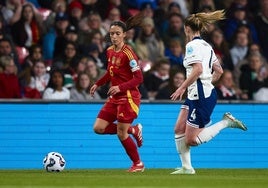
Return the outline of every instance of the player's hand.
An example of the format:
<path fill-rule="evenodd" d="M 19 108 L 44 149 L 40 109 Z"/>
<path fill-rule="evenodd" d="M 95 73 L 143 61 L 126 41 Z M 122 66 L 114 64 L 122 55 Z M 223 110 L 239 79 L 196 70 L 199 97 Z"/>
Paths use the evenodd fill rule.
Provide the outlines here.
<path fill-rule="evenodd" d="M 177 99 L 178 97 L 180 101 L 181 100 L 182 100 L 183 95 L 186 89 L 179 87 L 170 97 L 172 101 L 173 99 L 173 101 Z"/>
<path fill-rule="evenodd" d="M 108 95 L 112 95 L 111 96 L 116 94 L 120 92 L 119 86 L 114 86 L 110 87 L 110 88 L 107 93 Z"/>
<path fill-rule="evenodd" d="M 93 98 L 95 92 L 98 87 L 95 83 L 90 89 L 90 94 Z"/>

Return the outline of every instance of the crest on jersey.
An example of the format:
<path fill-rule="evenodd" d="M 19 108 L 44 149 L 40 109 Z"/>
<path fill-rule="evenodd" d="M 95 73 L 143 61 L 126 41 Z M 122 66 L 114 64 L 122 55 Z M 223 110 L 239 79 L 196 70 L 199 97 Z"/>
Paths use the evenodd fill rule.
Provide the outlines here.
<path fill-rule="evenodd" d="M 190 45 L 190 47 L 187 47 L 186 51 L 187 55 L 191 55 L 193 53 L 193 49 Z"/>
<path fill-rule="evenodd" d="M 121 62 L 121 58 L 117 58 L 115 62 L 116 66 L 120 66 Z"/>
<path fill-rule="evenodd" d="M 115 57 L 113 55 L 111 62 L 113 65 L 115 62 Z"/>

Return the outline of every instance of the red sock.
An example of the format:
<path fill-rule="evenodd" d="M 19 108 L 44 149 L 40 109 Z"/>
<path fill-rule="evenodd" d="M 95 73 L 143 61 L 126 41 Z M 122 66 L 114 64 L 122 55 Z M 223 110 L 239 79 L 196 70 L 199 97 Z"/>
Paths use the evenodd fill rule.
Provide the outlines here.
<path fill-rule="evenodd" d="M 104 134 L 117 134 L 117 125 L 114 123 L 110 123 L 105 129 L 103 133 Z"/>
<path fill-rule="evenodd" d="M 122 141 L 121 142 L 126 151 L 126 152 L 130 158 L 133 162 L 134 164 L 138 164 L 140 162 L 140 158 L 138 152 L 136 144 L 134 142 L 130 136 L 128 138 Z"/>

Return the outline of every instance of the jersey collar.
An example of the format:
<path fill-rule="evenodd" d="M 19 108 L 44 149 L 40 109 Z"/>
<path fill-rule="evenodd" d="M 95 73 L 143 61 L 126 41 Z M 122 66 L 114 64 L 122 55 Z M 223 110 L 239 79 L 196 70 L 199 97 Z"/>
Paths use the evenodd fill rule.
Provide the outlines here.
<path fill-rule="evenodd" d="M 192 39 L 192 40 L 199 39 L 203 39 L 199 36 L 197 36 Z"/>

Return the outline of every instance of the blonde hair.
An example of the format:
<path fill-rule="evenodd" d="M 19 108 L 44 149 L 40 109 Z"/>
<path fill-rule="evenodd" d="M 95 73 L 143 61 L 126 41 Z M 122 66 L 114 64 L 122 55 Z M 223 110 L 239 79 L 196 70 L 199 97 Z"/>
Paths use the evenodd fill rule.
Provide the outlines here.
<path fill-rule="evenodd" d="M 189 26 L 193 31 L 194 32 L 203 32 L 207 31 L 209 25 L 214 23 L 220 20 L 224 20 L 225 18 L 225 14 L 224 10 L 217 10 L 217 11 L 206 13 L 202 12 L 200 13 L 192 14 L 185 19 L 185 23 L 184 24 L 185 26 Z"/>

